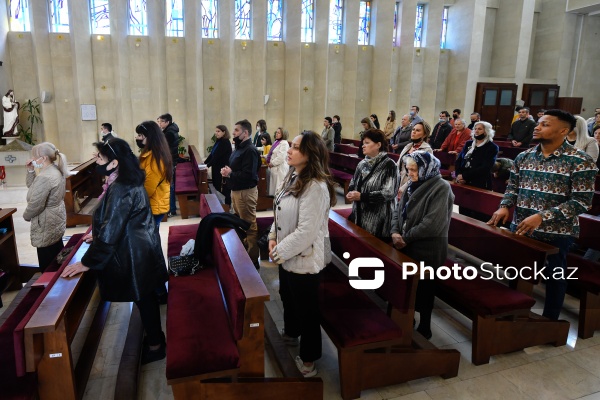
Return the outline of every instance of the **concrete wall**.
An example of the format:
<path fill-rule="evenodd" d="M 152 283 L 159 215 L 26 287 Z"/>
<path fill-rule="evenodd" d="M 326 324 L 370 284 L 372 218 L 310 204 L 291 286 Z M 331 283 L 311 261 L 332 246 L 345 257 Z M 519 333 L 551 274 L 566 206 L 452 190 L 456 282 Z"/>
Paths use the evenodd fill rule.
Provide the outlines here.
<path fill-rule="evenodd" d="M 516 82 L 521 89 L 522 83 L 559 83 L 562 96 L 582 96 L 587 109 L 600 104 L 600 84 L 592 72 L 598 63 L 597 40 L 600 27 L 600 17 L 565 14 L 566 0 L 457 0 L 444 2 L 450 5 L 447 50 L 439 49 L 443 1 L 426 1 L 425 43 L 418 50 L 413 47 L 416 0 L 402 0 L 400 7 L 399 29 L 400 47 L 393 47 L 392 38 L 395 1 L 372 0 L 372 38 L 368 46 L 357 46 L 359 1 L 345 1 L 343 45 L 328 45 L 328 0 L 315 0 L 315 43 L 300 43 L 300 0 L 287 0 L 284 5 L 284 42 L 266 42 L 266 0 L 253 0 L 252 40 L 234 40 L 233 1 L 220 1 L 219 39 L 203 39 L 200 32 L 201 14 L 198 2 L 185 1 L 185 38 L 173 38 L 164 36 L 164 0 L 148 0 L 149 36 L 128 36 L 127 2 L 110 0 L 111 35 L 90 35 L 88 0 L 70 0 L 71 33 L 58 34 L 48 33 L 48 12 L 45 2 L 31 2 L 32 33 L 7 32 L 7 24 L 0 24 L 0 93 L 12 86 L 19 100 L 38 97 L 43 90 L 53 93 L 53 100 L 42 105 L 44 124 L 37 139 L 55 142 L 72 162 L 89 159 L 101 122 L 111 122 L 119 136 L 133 143 L 134 126 L 145 120 L 154 120 L 161 113 L 170 112 L 189 143 L 195 144 L 203 154 L 217 124 L 233 125 L 239 119 L 247 118 L 254 124 L 260 118 L 266 119 L 271 133 L 279 126 L 288 129 L 292 137 L 305 128 L 321 132 L 324 115 L 340 114 L 343 126 L 343 137 L 355 137 L 360 128 L 360 119 L 375 112 L 383 122 L 390 108 L 402 116 L 413 103 L 421 106 L 421 116 L 433 122 L 440 110 L 458 108 L 470 112 L 474 104 L 476 84 L 480 81 Z M 80 104 L 96 104 L 98 121 L 81 121 Z M 7 21 L 6 2 L 0 2 L 0 20 Z"/>

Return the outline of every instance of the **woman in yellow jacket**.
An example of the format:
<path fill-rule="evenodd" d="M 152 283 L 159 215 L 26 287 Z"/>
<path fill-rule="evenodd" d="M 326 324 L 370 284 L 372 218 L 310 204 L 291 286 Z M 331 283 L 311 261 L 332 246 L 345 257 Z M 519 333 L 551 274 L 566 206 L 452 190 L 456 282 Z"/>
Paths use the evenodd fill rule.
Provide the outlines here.
<path fill-rule="evenodd" d="M 156 122 L 152 121 L 144 121 L 136 127 L 136 144 L 142 150 L 139 159 L 140 163 L 140 167 L 144 170 L 146 175 L 144 185 L 149 198 L 150 205 L 155 221 L 157 230 L 161 221 L 170 208 L 170 183 L 173 178 L 172 157 L 165 136 Z"/>

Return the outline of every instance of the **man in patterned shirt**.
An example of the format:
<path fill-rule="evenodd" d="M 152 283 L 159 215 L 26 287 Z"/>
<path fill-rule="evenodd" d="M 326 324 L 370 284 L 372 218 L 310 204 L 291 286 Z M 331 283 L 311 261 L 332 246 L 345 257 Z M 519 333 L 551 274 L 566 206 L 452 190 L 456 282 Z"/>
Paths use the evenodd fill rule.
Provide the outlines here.
<path fill-rule="evenodd" d="M 554 320 L 558 319 L 563 303 L 567 285 L 566 256 L 569 248 L 579 233 L 578 216 L 590 209 L 594 192 L 594 181 L 598 169 L 590 156 L 568 144 L 565 140 L 566 135 L 575 127 L 576 121 L 572 114 L 560 110 L 548 110 L 540 119 L 533 133 L 533 140 L 539 142 L 537 146 L 521 153 L 516 157 L 507 188 L 499 209 L 494 213 L 488 224 L 493 225 L 507 222 L 510 207 L 516 206 L 510 229 L 520 235 L 526 235 L 559 248 L 559 253 L 548 256 L 548 268 L 542 273 L 546 278 L 546 298 L 543 316 Z"/>

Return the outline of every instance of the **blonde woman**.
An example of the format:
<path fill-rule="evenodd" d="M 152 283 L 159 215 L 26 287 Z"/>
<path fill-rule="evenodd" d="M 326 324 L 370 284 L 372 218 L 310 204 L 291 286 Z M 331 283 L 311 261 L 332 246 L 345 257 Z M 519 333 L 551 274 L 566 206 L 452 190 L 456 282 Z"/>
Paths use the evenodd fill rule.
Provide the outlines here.
<path fill-rule="evenodd" d="M 29 189 L 27 195 L 27 206 L 22 217 L 27 221 L 31 221 L 31 244 L 36 247 L 40 270 L 44 271 L 64 246 L 62 240 L 66 227 L 66 211 L 64 202 L 66 178 L 68 173 L 66 158 L 52 143 L 44 142 L 32 147 L 32 154 L 33 158 L 26 163 L 27 172 L 26 184 Z M 38 174 L 34 173 L 36 169 L 40 170 Z"/>

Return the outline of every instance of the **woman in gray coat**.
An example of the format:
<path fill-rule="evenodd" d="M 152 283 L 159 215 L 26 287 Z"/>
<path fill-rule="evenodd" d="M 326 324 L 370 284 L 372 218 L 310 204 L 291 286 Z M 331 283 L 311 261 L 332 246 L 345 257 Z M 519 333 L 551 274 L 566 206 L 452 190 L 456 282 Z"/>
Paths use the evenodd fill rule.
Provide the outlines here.
<path fill-rule="evenodd" d="M 27 221 L 31 221 L 31 244 L 37 248 L 39 266 L 42 273 L 62 249 L 64 246 L 62 240 L 66 227 L 66 211 L 64 202 L 66 178 L 68 171 L 66 164 L 66 158 L 52 143 L 44 142 L 32 147 L 32 159 L 26 163 L 27 171 L 26 184 L 29 189 L 27 195 L 27 207 L 22 217 Z M 40 170 L 38 174 L 34 173 L 36 169 Z"/>
<path fill-rule="evenodd" d="M 423 151 L 415 151 L 404 158 L 409 181 L 408 185 L 393 216 L 391 232 L 394 247 L 401 249 L 408 256 L 435 269 L 444 264 L 447 256 L 448 234 L 452 211 L 454 198 L 450 185 L 440 175 L 440 162 L 435 156 Z M 417 330 L 428 340 L 432 335 L 430 326 L 435 294 L 435 282 L 432 278 L 420 281 L 417 289 L 415 309 L 420 315 L 420 323 Z"/>

